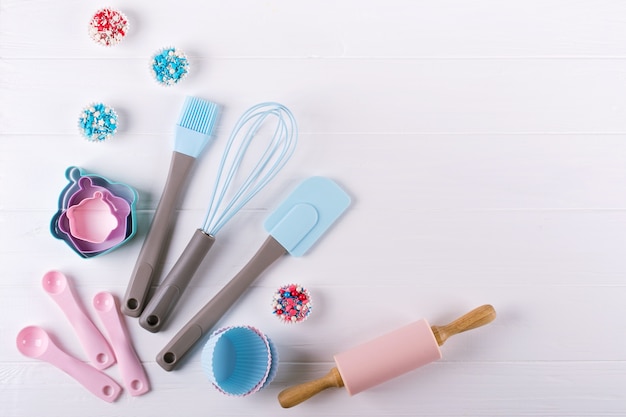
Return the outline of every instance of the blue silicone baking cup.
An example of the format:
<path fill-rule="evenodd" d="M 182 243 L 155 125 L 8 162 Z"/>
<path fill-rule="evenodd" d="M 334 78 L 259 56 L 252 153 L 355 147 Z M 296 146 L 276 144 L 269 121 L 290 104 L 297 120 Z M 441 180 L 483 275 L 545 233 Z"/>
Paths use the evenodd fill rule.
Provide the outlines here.
<path fill-rule="evenodd" d="M 251 326 L 233 326 L 223 328 L 216 331 L 210 336 L 202 351 L 201 363 L 203 371 L 217 390 L 225 395 L 240 397 L 249 395 L 266 386 L 275 375 L 278 362 L 275 354 L 276 348 L 262 332 Z"/>

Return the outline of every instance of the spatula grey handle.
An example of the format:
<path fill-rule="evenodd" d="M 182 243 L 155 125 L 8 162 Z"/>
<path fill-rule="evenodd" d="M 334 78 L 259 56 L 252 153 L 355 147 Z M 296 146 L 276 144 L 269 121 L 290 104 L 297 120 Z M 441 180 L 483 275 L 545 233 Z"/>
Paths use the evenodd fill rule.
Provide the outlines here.
<path fill-rule="evenodd" d="M 196 159 L 190 156 L 174 151 L 172 157 L 167 180 L 148 233 L 142 247 L 130 279 L 128 287 L 120 309 L 128 316 L 137 317 L 141 314 L 147 301 L 147 295 L 153 281 L 158 274 L 158 264 L 159 260 L 170 241 L 172 227 L 174 222 L 174 211 L 185 182 Z"/>
<path fill-rule="evenodd" d="M 287 253 L 286 249 L 277 242 L 273 237 L 269 236 L 254 256 L 234 278 L 229 282 L 185 325 L 159 353 L 156 358 L 158 364 L 167 371 L 173 370 L 187 353 L 204 335 L 208 333 L 255 279 L 268 267 L 279 258 Z"/>
<path fill-rule="evenodd" d="M 194 233 L 191 239 L 172 269 L 161 283 L 147 304 L 139 319 L 139 324 L 145 329 L 152 332 L 158 332 L 163 326 L 203 260 L 215 241 L 214 237 L 206 233 L 202 230 L 198 229 Z"/>

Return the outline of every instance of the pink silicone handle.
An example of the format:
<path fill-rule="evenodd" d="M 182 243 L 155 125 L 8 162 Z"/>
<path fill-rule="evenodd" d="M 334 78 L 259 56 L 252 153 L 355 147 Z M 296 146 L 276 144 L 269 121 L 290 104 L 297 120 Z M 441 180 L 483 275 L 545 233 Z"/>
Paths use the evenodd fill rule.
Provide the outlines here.
<path fill-rule="evenodd" d="M 115 401 L 119 396 L 122 390 L 120 386 L 112 379 L 107 375 L 86 363 L 81 361 L 65 352 L 58 347 L 49 336 L 45 330 L 37 326 L 30 326 L 25 328 L 19 333 L 17 341 L 20 352 L 27 356 L 47 362 L 53 365 L 68 374 L 92 393 L 103 400 L 109 402 Z"/>
<path fill-rule="evenodd" d="M 86 314 L 84 309 L 75 295 L 70 281 L 65 275 L 58 271 L 49 271 L 44 276 L 42 280 L 42 285 L 44 289 L 61 308 L 74 328 L 77 335 L 85 351 L 90 362 L 98 369 L 106 369 L 115 363 L 115 356 L 108 343 L 104 337 Z"/>
<path fill-rule="evenodd" d="M 138 396 L 146 393 L 151 389 L 147 376 L 135 351 L 132 346 L 125 323 L 120 311 L 117 299 L 109 292 L 104 291 L 95 295 L 93 299 L 93 305 L 107 333 L 117 359 L 122 377 L 127 390 L 134 396 Z"/>
<path fill-rule="evenodd" d="M 46 361 L 62 370 L 71 376 L 96 396 L 108 402 L 113 402 L 120 394 L 122 389 L 116 382 L 107 375 L 99 371 L 95 368 L 71 356 L 54 345 L 55 348 L 50 349 L 41 357 Z"/>

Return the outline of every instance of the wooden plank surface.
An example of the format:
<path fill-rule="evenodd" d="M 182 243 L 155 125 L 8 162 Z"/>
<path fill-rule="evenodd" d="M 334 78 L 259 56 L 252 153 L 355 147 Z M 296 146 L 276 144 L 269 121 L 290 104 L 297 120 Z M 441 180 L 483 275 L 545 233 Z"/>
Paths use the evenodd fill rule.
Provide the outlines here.
<path fill-rule="evenodd" d="M 132 31 L 121 45 L 106 49 L 93 44 L 86 34 L 87 19 L 102 4 L 82 1 L 0 0 L 0 263 L 4 268 L 0 289 L 0 417 L 63 416 L 248 415 L 429 416 L 618 416 L 626 414 L 626 339 L 622 320 L 626 312 L 626 116 L 626 47 L 626 3 L 619 1 L 369 1 L 345 0 L 336 2 L 143 0 L 110 3 L 128 14 Z M 154 335 L 140 328 L 135 319 L 126 319 L 131 337 L 154 387 L 150 394 L 134 398 L 125 393 L 114 405 L 101 402 L 52 366 L 19 355 L 13 340 L 21 327 L 35 323 L 50 329 L 61 346 L 81 359 L 85 357 L 68 322 L 39 285 L 44 272 L 57 268 L 75 280 L 78 293 L 86 303 L 101 289 L 122 296 L 163 188 L 172 147 L 173 128 L 186 95 L 196 95 L 220 103 L 222 114 L 215 141 L 199 161 L 177 214 L 170 252 L 160 260 L 168 271 L 202 220 L 223 146 L 236 119 L 251 105 L 270 99 L 284 103 L 294 112 L 301 131 L 296 154 L 279 176 L 221 231 L 216 243 L 163 332 Z M 350 192 L 353 206 L 304 258 L 286 257 L 270 268 L 222 319 L 219 325 L 250 324 L 263 330 L 277 345 L 281 361 L 275 381 L 259 393 L 243 399 L 228 398 L 215 391 L 200 368 L 197 349 L 177 372 L 163 372 L 154 357 L 176 331 L 247 262 L 266 236 L 261 223 L 292 187 L 311 175 L 330 176 Z M 494 304 L 499 316 L 490 326 L 454 337 L 442 347 L 442 360 L 353 397 L 340 390 L 324 393 L 290 411 L 282 411 L 275 397 L 282 388 L 324 375 L 333 365 L 333 355 L 418 319 L 442 325 L 482 303 Z M 138 233 L 126 246 L 104 256 L 84 261 L 48 232 L 67 166 L 78 166 L 138 189 Z M 277 287 L 290 281 L 305 284 L 313 293 L 314 311 L 304 324 L 284 326 L 270 314 L 271 295 Z M 76 120 L 83 105 L 104 100 L 120 113 L 120 133 L 104 144 L 87 143 L 76 132 Z M 164 89 L 150 79 L 147 60 L 156 49 L 171 44 L 187 51 L 193 70 L 182 84 Z M 118 368 L 106 372 L 119 380 Z"/>

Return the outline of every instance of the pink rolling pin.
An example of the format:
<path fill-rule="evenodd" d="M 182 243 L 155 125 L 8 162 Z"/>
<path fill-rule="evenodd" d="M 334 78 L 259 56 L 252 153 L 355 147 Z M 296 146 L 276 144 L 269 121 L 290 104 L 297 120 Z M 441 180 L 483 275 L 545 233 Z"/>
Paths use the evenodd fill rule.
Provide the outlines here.
<path fill-rule="evenodd" d="M 334 356 L 336 366 L 322 378 L 285 389 L 277 395 L 281 406 L 287 408 L 297 405 L 325 389 L 333 387 L 345 387 L 349 394 L 353 395 L 432 362 L 441 358 L 440 347 L 450 336 L 488 324 L 495 319 L 496 313 L 492 305 L 484 305 L 475 309 L 445 326 L 431 326 L 423 319 L 391 332 L 371 341 Z"/>

